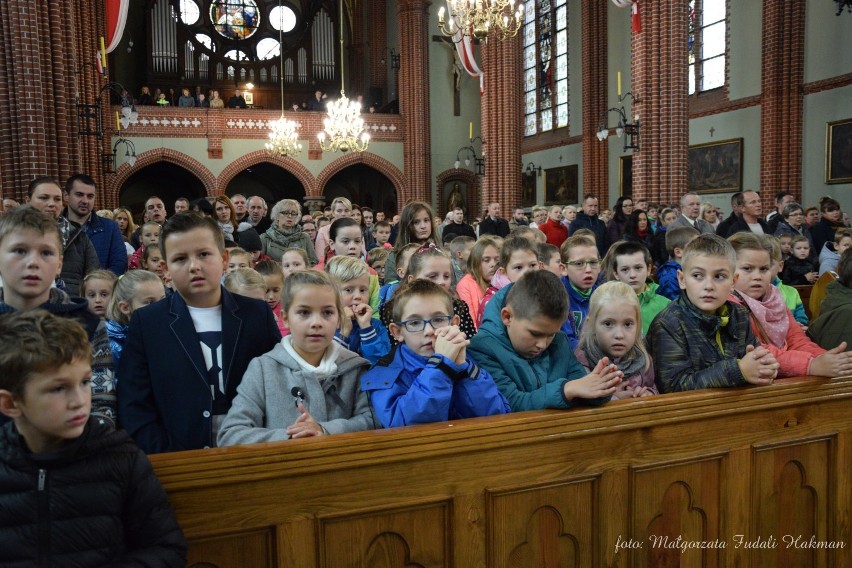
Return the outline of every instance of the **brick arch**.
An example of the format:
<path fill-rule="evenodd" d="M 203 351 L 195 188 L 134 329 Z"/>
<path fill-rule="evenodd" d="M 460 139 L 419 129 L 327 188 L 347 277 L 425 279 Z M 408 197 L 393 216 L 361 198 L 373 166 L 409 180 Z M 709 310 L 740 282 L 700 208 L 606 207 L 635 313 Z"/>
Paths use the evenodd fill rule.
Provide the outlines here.
<path fill-rule="evenodd" d="M 224 194 L 225 190 L 234 177 L 247 168 L 262 163 L 270 163 L 278 166 L 295 176 L 303 185 L 306 196 L 312 195 L 316 182 L 310 171 L 303 165 L 292 157 L 273 156 L 267 150 L 258 150 L 242 156 L 225 167 L 218 177 L 216 194 Z"/>
<path fill-rule="evenodd" d="M 117 203 L 118 197 L 118 192 L 131 176 L 144 167 L 160 162 L 167 162 L 180 166 L 195 175 L 203 184 L 208 195 L 213 195 L 216 187 L 216 178 L 204 164 L 185 154 L 172 149 L 164 148 L 159 148 L 144 152 L 137 156 L 137 161 L 132 167 L 126 162 L 120 166 L 112 180 L 111 189 Z"/>
<path fill-rule="evenodd" d="M 369 166 L 386 176 L 394 186 L 398 200 L 403 193 L 405 182 L 402 172 L 391 162 L 375 154 L 366 152 L 360 153 L 351 152 L 346 154 L 335 160 L 323 169 L 317 177 L 316 186 L 316 196 L 322 196 L 325 187 L 329 180 L 336 174 L 347 167 L 357 164 L 364 164 Z"/>
<path fill-rule="evenodd" d="M 470 219 L 476 217 L 481 209 L 480 204 L 480 179 L 469 170 L 460 168 L 450 168 L 438 174 L 436 178 L 437 190 L 436 188 L 437 204 L 437 214 L 442 216 L 446 214 L 444 210 L 445 202 L 445 198 L 443 192 L 446 182 L 455 180 L 463 182 L 467 184 L 468 190 L 466 198 L 467 204 L 467 217 Z"/>

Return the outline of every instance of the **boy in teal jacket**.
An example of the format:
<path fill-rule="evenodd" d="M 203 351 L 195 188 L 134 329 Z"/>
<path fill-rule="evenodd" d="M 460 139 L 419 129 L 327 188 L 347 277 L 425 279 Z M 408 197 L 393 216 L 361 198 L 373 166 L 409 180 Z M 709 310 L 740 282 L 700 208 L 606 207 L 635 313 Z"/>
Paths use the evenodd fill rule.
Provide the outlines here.
<path fill-rule="evenodd" d="M 559 277 L 547 271 L 535 271 L 526 274 L 517 282 L 501 289 L 487 305 L 481 327 L 468 348 L 470 354 L 494 379 L 499 389 L 508 400 L 514 412 L 550 408 L 570 408 L 580 404 L 599 405 L 608 401 L 622 379 L 621 372 L 604 357 L 588 375 L 575 358 L 568 340 L 560 328 L 568 313 L 568 297 Z"/>

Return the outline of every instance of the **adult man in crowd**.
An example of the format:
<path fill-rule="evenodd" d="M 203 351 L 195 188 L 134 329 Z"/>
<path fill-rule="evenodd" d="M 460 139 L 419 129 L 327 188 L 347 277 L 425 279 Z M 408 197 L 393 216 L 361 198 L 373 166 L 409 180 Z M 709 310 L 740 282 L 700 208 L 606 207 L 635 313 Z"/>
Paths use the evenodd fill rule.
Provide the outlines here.
<path fill-rule="evenodd" d="M 443 228 L 442 237 L 442 241 L 446 243 L 459 236 L 468 236 L 476 239 L 476 233 L 470 225 L 464 222 L 464 213 L 462 207 L 455 207 L 452 212 L 452 222 L 448 224 Z"/>
<path fill-rule="evenodd" d="M 316 111 L 322 111 L 326 110 L 326 104 L 321 90 L 316 90 L 313 98 L 309 101 L 309 110 Z"/>
<path fill-rule="evenodd" d="M 698 194 L 693 192 L 688 192 L 681 197 L 680 202 L 680 215 L 667 228 L 669 229 L 677 227 L 692 227 L 699 231 L 700 234 L 711 234 L 716 232 L 711 224 L 700 218 L 701 206 L 701 200 Z"/>
<path fill-rule="evenodd" d="M 247 221 L 247 200 L 245 196 L 239 193 L 231 196 L 231 201 L 234 207 L 236 219 L 238 223 L 242 222 Z"/>
<path fill-rule="evenodd" d="M 230 97 L 227 103 L 227 108 L 247 108 L 246 102 L 240 91 L 236 90 L 234 96 Z"/>
<path fill-rule="evenodd" d="M 731 233 L 731 228 L 739 219 L 742 214 L 743 206 L 744 205 L 742 192 L 737 192 L 732 194 L 730 202 L 732 211 L 730 215 L 719 224 L 716 229 L 716 234 L 726 239 Z"/>
<path fill-rule="evenodd" d="M 795 202 L 794 195 L 786 191 L 781 191 L 776 193 L 775 198 L 775 209 L 766 216 L 766 223 L 769 234 L 773 234 L 777 228 L 780 221 L 783 220 L 783 211 L 787 204 Z"/>
<path fill-rule="evenodd" d="M 754 191 L 743 192 L 743 199 L 744 203 L 741 218 L 731 226 L 730 234 L 741 232 L 752 232 L 758 234 L 770 234 L 766 223 L 761 216 L 762 210 L 762 206 L 759 194 Z"/>
<path fill-rule="evenodd" d="M 15 199 L 9 198 L 3 198 L 3 210 L 8 212 L 15 208 L 19 207 L 20 205 Z"/>
<path fill-rule="evenodd" d="M 185 212 L 189 210 L 189 200 L 184 197 L 180 197 L 175 201 L 174 208 L 175 214 Z"/>
<path fill-rule="evenodd" d="M 57 182 L 49 177 L 39 177 L 32 181 L 28 188 L 27 203 L 37 209 L 56 219 L 63 241 L 63 260 L 60 276 L 68 293 L 73 296 L 80 296 L 80 285 L 84 276 L 90 271 L 100 268 L 97 254 L 91 242 L 83 229 L 66 218 L 61 216 L 62 206 L 62 190 Z"/>
<path fill-rule="evenodd" d="M 493 202 L 488 205 L 487 214 L 479 226 L 479 235 L 495 235 L 504 238 L 509 234 L 510 230 L 508 222 L 504 219 L 500 217 L 501 209 L 500 203 Z"/>
<path fill-rule="evenodd" d="M 582 211 L 578 212 L 569 229 L 569 236 L 573 235 L 579 230 L 583 228 L 591 230 L 595 235 L 596 245 L 599 252 L 600 258 L 604 257 L 610 245 L 606 225 L 602 220 L 598 218 L 599 203 L 597 198 L 591 194 L 587 194 L 582 203 Z"/>
<path fill-rule="evenodd" d="M 65 185 L 65 197 L 66 206 L 61 215 L 83 229 L 93 245 L 101 267 L 108 269 L 118 276 L 122 275 L 127 269 L 127 252 L 121 232 L 117 223 L 111 220 L 99 216 L 95 214 L 96 185 L 94 179 L 85 174 L 75 174 L 68 178 Z"/>
<path fill-rule="evenodd" d="M 145 203 L 145 208 L 143 218 L 144 222 L 152 221 L 157 223 L 162 226 L 165 222 L 166 218 L 166 209 L 163 200 L 157 196 L 151 196 Z M 138 249 L 141 245 L 140 239 L 141 229 L 141 225 L 131 234 L 131 245 L 134 249 Z"/>
<path fill-rule="evenodd" d="M 525 215 L 525 211 L 523 207 L 518 206 L 514 208 L 512 218 L 509 222 L 509 227 L 511 231 L 515 229 L 519 226 L 529 226 L 529 222 L 527 220 Z"/>
<path fill-rule="evenodd" d="M 271 225 L 271 221 L 267 216 L 267 205 L 264 199 L 258 196 L 253 196 L 248 199 L 248 217 L 247 221 L 254 227 L 258 234 L 262 235 Z"/>
<path fill-rule="evenodd" d="M 568 238 L 569 229 L 562 222 L 562 208 L 558 205 L 552 205 L 549 211 L 548 218 L 546 222 L 539 226 L 539 229 L 545 234 L 547 243 L 560 247 L 564 241 Z"/>
<path fill-rule="evenodd" d="M 533 220 L 529 226 L 532 228 L 538 228 L 547 221 L 548 216 L 548 212 L 547 208 L 540 205 L 537 205 L 532 208 L 532 212 L 531 212 Z"/>

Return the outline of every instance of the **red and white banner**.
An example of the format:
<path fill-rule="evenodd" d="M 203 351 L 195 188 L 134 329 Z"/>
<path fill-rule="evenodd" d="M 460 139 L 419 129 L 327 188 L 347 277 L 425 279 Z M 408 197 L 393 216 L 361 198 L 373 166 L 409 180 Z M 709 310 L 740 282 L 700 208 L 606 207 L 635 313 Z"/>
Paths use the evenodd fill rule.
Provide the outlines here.
<path fill-rule="evenodd" d="M 111 53 L 118 45 L 122 38 L 126 23 L 128 9 L 130 0 L 104 0 L 105 4 L 106 40 L 106 53 Z"/>
<path fill-rule="evenodd" d="M 469 35 L 463 35 L 459 27 L 453 37 L 453 39 L 462 66 L 471 77 L 479 78 L 480 84 L 480 94 L 482 95 L 484 91 L 484 76 L 475 59 L 473 44 Z M 450 10 L 450 4 L 447 0 L 447 7 L 448 13 L 452 18 L 452 13 Z"/>

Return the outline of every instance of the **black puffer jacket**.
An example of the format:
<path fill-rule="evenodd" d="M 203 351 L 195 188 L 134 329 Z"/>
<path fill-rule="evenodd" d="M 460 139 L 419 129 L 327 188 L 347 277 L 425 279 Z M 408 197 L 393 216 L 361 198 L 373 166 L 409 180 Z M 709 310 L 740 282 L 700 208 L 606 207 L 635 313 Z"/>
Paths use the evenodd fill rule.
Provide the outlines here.
<path fill-rule="evenodd" d="M 34 456 L 28 451 L 13 424 L 9 423 L 0 428 L 0 564 L 6 568 L 39 566 L 74 567 L 186 566 L 186 543 L 167 498 L 147 458 L 123 431 L 115 432 L 91 418 L 83 434 L 58 452 Z"/>

